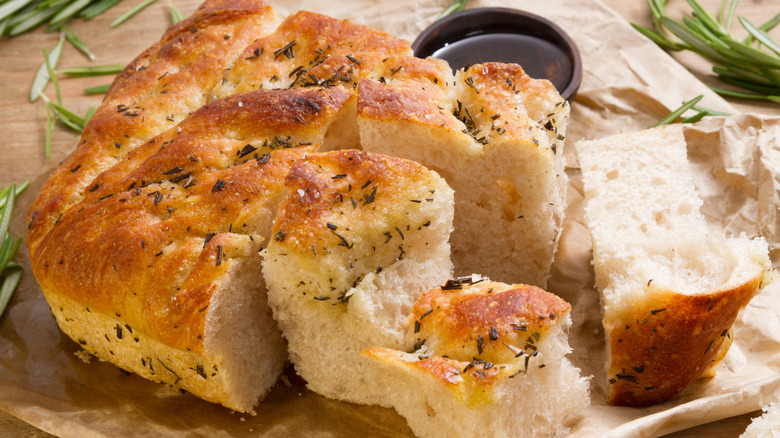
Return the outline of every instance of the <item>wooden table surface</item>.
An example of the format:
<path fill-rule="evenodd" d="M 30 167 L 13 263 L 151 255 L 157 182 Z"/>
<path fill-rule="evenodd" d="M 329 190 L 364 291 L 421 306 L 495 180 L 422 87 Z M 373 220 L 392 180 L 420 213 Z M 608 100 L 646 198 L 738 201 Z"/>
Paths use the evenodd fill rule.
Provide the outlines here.
<path fill-rule="evenodd" d="M 76 134 L 59 127 L 55 130 L 52 141 L 52 158 L 45 158 L 44 151 L 45 110 L 42 103 L 31 104 L 28 100 L 29 87 L 36 71 L 42 61 L 42 48 L 51 49 L 56 44 L 57 35 L 40 30 L 14 39 L 0 41 L 0 116 L 3 121 L 3 134 L 7 140 L 0 147 L 0 186 L 32 179 L 41 173 L 42 169 L 53 167 L 67 155 L 76 139 Z M 95 65 L 126 64 L 134 56 L 157 40 L 169 22 L 167 3 L 158 2 L 111 33 L 108 39 L 105 32 L 114 19 L 139 1 L 124 1 L 108 12 L 88 22 L 74 21 L 70 26 L 87 44 L 96 56 Z M 67 79 L 61 82 L 63 100 L 66 107 L 79 114 L 84 114 L 89 106 L 98 105 L 102 96 L 84 96 L 83 88 L 110 83 L 110 77 Z M 672 434 L 668 437 L 738 437 L 749 423 L 759 412 L 754 412 Z M 630 22 L 651 26 L 649 7 L 643 0 L 602 0 Z M 758 24 L 780 12 L 780 0 L 743 0 L 738 7 L 738 13 Z M 46 437 L 50 435 L 0 410 L 0 437 Z M 708 64 L 695 56 L 683 55 L 677 58 L 704 82 L 711 85 L 717 83 L 709 72 Z M 744 112 L 756 112 L 769 115 L 780 115 L 780 105 L 740 100 L 729 100 L 737 109 Z M 88 65 L 88 60 L 66 43 L 59 68 Z M 185 15 L 191 13 L 200 2 L 199 0 L 173 0 L 173 4 Z M 669 11 L 672 16 L 688 9 L 684 0 L 669 0 Z M 706 10 L 717 11 L 722 0 L 699 0 Z M 772 35 L 778 38 L 778 31 Z"/>

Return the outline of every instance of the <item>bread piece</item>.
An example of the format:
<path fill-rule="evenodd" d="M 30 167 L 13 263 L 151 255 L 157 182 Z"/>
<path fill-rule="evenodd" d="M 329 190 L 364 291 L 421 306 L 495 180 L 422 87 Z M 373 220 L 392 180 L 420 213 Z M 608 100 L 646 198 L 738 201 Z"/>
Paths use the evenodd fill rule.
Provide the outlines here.
<path fill-rule="evenodd" d="M 279 377 L 287 356 L 285 346 L 267 306 L 258 253 L 271 233 L 271 225 L 284 190 L 284 182 L 293 163 L 322 141 L 329 126 L 355 97 L 336 88 L 328 90 L 262 91 L 239 94 L 212 103 L 198 111 L 176 127 L 145 143 L 89 184 L 83 200 L 64 212 L 47 235 L 31 245 L 33 270 L 62 330 L 94 355 L 147 378 L 187 390 L 203 398 L 248 413 Z M 300 99 L 318 106 L 317 111 Z"/>
<path fill-rule="evenodd" d="M 372 348 L 364 351 L 385 374 L 386 397 L 419 437 L 458 437 L 463 436 L 526 437 L 564 436 L 589 403 L 588 383 L 564 356 L 570 351 L 567 340 L 567 330 L 571 323 L 568 303 L 534 286 L 497 283 L 474 276 L 449 281 L 443 286 L 427 292 L 418 300 L 408 321 L 417 338 L 416 351 L 410 353 L 384 348 Z"/>
<path fill-rule="evenodd" d="M 707 375 L 725 355 L 732 340 L 730 329 L 738 313 L 760 289 L 769 265 L 767 242 L 762 238 L 726 237 L 723 232 L 708 225 L 699 212 L 702 202 L 695 192 L 682 127 L 676 125 L 592 141 L 580 141 L 576 145 L 581 165 L 587 202 L 586 215 L 592 238 L 596 281 L 602 298 L 604 327 L 609 347 L 608 367 L 609 403 L 617 405 L 642 406 L 668 400 L 702 375 Z"/>
<path fill-rule="evenodd" d="M 754 418 L 751 423 L 740 437 L 741 438 L 773 438 L 780 437 L 780 403 L 773 403 L 763 408 L 764 414 L 759 417 Z"/>
<path fill-rule="evenodd" d="M 309 155 L 295 164 L 287 180 L 289 194 L 281 203 L 263 265 L 270 305 L 289 346 L 290 357 L 299 375 L 307 381 L 308 388 L 327 397 L 359 403 L 387 404 L 382 395 L 387 390 L 383 376 L 376 373 L 358 353 L 374 345 L 402 349 L 412 348 L 414 342 L 403 321 L 421 292 L 451 277 L 448 237 L 452 229 L 453 192 L 437 174 L 414 162 L 381 155 L 350 150 Z"/>
<path fill-rule="evenodd" d="M 414 160 L 440 173 L 454 190 L 456 199 L 455 230 L 452 237 L 453 261 L 457 276 L 478 272 L 494 279 L 511 283 L 520 282 L 545 287 L 559 236 L 564 212 L 566 176 L 564 172 L 563 143 L 569 108 L 549 81 L 531 79 L 518 65 L 493 63 L 476 65 L 453 76 L 448 65 L 443 60 L 396 57 L 382 62 L 369 79 L 362 80 L 359 85 L 358 118 L 362 149 Z"/>

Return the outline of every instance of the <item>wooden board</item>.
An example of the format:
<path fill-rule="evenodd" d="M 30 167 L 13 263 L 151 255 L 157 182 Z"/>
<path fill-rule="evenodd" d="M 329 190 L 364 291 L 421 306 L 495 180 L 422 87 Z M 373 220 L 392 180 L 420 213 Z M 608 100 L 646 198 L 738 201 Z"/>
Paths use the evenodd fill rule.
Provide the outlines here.
<path fill-rule="evenodd" d="M 61 161 L 71 149 L 78 135 L 59 126 L 54 131 L 52 142 L 52 157 L 47 159 L 44 153 L 45 109 L 43 102 L 30 103 L 28 98 L 33 78 L 43 59 L 43 49 L 51 50 L 55 45 L 59 35 L 39 30 L 18 38 L 0 40 L 0 120 L 2 120 L 4 141 L 0 145 L 0 186 L 33 179 Z M 158 2 L 116 29 L 109 29 L 110 22 L 138 2 L 126 0 L 105 14 L 90 21 L 74 21 L 70 26 L 86 43 L 97 57 L 92 62 L 66 43 L 59 66 L 63 68 L 90 65 L 125 64 L 158 39 L 169 23 L 167 2 Z M 98 106 L 103 96 L 88 96 L 83 93 L 84 88 L 106 84 L 111 81 L 111 77 L 92 77 L 88 78 L 68 78 L 60 81 L 63 102 L 67 108 L 81 115 L 91 106 Z M 751 419 L 761 412 L 755 412 L 673 434 L 669 437 L 738 437 Z M 650 13 L 646 3 L 641 1 L 603 0 L 630 22 L 651 26 Z M 780 0 L 741 2 L 737 12 L 760 24 L 780 10 Z M 44 437 L 49 435 L 0 411 L 0 436 Z M 677 58 L 707 84 L 716 84 L 707 63 L 695 56 L 681 55 Z M 731 100 L 740 111 L 780 115 L 780 106 L 767 103 Z M 186 16 L 198 6 L 200 0 L 172 0 L 176 7 Z M 669 9 L 673 15 L 687 9 L 683 0 L 671 0 Z M 717 11 L 722 0 L 699 0 L 706 10 Z M 46 90 L 48 97 L 55 98 L 53 86 Z"/>

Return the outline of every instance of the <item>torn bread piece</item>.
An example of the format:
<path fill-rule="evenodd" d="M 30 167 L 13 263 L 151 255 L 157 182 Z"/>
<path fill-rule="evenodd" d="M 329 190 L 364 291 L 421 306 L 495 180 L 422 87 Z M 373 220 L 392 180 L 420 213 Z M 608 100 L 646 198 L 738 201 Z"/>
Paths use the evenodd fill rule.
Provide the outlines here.
<path fill-rule="evenodd" d="M 761 289 L 770 268 L 767 242 L 762 238 L 730 237 L 706 223 L 699 211 L 702 202 L 695 191 L 682 127 L 674 125 L 592 141 L 581 141 L 576 144 L 582 171 L 587 202 L 586 217 L 592 238 L 596 281 L 603 308 L 603 322 L 608 344 L 608 402 L 615 405 L 646 406 L 669 399 L 700 377 L 709 375 L 726 354 L 732 341 L 731 328 L 739 312 Z"/>
<path fill-rule="evenodd" d="M 549 81 L 532 79 L 518 65 L 495 63 L 475 65 L 453 76 L 447 62 L 431 58 L 393 57 L 381 62 L 368 79 L 361 80 L 358 90 L 358 120 L 362 149 L 414 160 L 440 173 L 455 191 L 455 230 L 452 236 L 453 260 L 456 276 L 479 272 L 495 280 L 513 283 L 519 282 L 546 287 L 564 216 L 566 175 L 564 171 L 563 143 L 569 107 Z"/>
<path fill-rule="evenodd" d="M 330 398 L 366 404 L 387 404 L 382 396 L 387 390 L 384 380 L 358 353 L 374 345 L 407 350 L 415 341 L 403 323 L 419 294 L 452 276 L 448 238 L 452 229 L 453 192 L 439 175 L 416 163 L 393 157 L 351 150 L 312 154 L 296 163 L 287 180 L 289 194 L 282 202 L 274 225 L 272 239 L 265 252 L 263 271 L 268 287 L 268 298 L 274 315 L 288 342 L 290 357 L 298 374 L 306 380 L 308 388 Z"/>
<path fill-rule="evenodd" d="M 285 180 L 293 164 L 321 143 L 333 122 L 355 96 L 336 88 L 327 90 L 257 91 L 231 96 L 203 107 L 177 126 L 140 146 L 88 184 L 83 200 L 64 212 L 44 238 L 31 243 L 33 271 L 61 329 L 91 354 L 141 376 L 179 388 L 238 411 L 249 412 L 277 381 L 287 357 L 286 347 L 268 306 L 258 253 L 271 235 L 271 226 L 284 191 Z M 298 102 L 300 98 L 317 104 L 319 111 Z"/>
<path fill-rule="evenodd" d="M 371 348 L 363 352 L 385 375 L 386 397 L 419 437 L 486 436 L 490 437 L 523 436 L 533 437 L 564 436 L 589 404 L 588 383 L 565 356 L 570 350 L 567 339 L 567 329 L 571 324 L 569 304 L 554 295 L 534 286 L 493 282 L 475 275 L 449 281 L 443 286 L 424 293 L 415 305 L 408 322 L 417 339 L 414 351 L 410 353 L 386 348 Z"/>

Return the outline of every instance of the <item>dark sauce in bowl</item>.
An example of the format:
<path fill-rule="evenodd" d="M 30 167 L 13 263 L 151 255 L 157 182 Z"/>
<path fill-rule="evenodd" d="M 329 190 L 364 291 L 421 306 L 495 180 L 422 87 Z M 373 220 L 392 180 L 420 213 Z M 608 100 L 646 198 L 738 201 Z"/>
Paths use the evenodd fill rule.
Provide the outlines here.
<path fill-rule="evenodd" d="M 550 80 L 565 99 L 573 98 L 579 86 L 582 74 L 581 62 L 578 49 L 574 43 L 562 29 L 545 19 L 523 11 L 505 8 L 478 8 L 459 12 L 436 22 L 420 34 L 411 46 L 418 57 L 432 56 L 446 60 L 454 70 L 485 62 L 519 63 L 530 77 Z"/>

